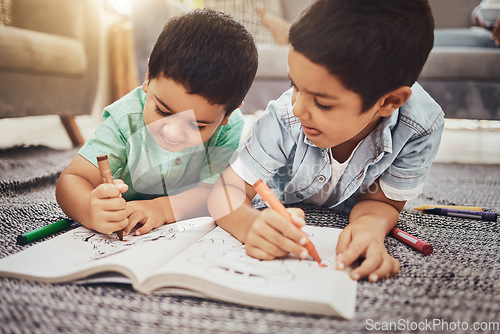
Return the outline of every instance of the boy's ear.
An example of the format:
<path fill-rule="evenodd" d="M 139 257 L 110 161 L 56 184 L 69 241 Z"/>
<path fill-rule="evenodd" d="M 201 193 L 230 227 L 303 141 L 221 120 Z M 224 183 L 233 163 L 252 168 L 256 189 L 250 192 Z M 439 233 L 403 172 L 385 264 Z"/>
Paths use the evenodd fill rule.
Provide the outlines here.
<path fill-rule="evenodd" d="M 226 125 L 228 122 L 231 115 L 234 111 L 234 110 L 226 116 L 224 118 L 220 124 L 222 125 Z M 239 108 L 243 106 L 244 102 L 240 102 L 242 103 L 237 107 Z"/>
<path fill-rule="evenodd" d="M 231 111 L 231 113 L 224 117 L 225 118 L 221 121 L 220 125 L 227 125 L 230 117 L 232 113 Z"/>
<path fill-rule="evenodd" d="M 390 116 L 393 112 L 404 104 L 411 97 L 412 91 L 410 87 L 406 86 L 402 86 L 390 92 L 383 96 L 380 100 L 379 115 L 382 117 L 386 117 Z"/>

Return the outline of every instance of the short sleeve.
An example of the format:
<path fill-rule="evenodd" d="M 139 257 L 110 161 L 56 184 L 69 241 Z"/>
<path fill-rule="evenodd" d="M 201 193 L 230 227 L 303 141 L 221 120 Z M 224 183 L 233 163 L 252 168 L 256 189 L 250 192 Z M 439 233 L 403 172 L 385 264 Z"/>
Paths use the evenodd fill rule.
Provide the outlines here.
<path fill-rule="evenodd" d="M 380 185 L 383 192 L 388 198 L 399 201 L 408 200 L 415 198 L 422 192 L 424 183 L 431 165 L 437 153 L 439 146 L 442 131 L 443 127 L 437 127 L 434 131 L 422 136 L 419 136 L 407 142 L 397 157 L 389 167 L 380 177 Z"/>
<path fill-rule="evenodd" d="M 127 155 L 126 140 L 124 135 L 120 130 L 120 128 L 113 117 L 110 117 L 108 112 L 105 111 L 104 116 L 105 118 L 103 122 L 99 124 L 93 137 L 80 149 L 78 153 L 97 167 L 97 163 L 96 156 L 104 154 L 108 155 L 109 160 L 112 173 L 114 178 L 121 178 L 124 167 L 127 161 Z"/>
<path fill-rule="evenodd" d="M 228 166 L 230 158 L 238 147 L 243 129 L 244 123 L 243 117 L 240 110 L 238 109 L 230 116 L 228 124 L 221 126 L 220 132 L 214 135 L 207 145 L 207 157 L 206 162 L 200 171 L 200 181 L 211 184 L 215 183 L 224 169 Z"/>
<path fill-rule="evenodd" d="M 271 101 L 265 111 L 255 122 L 250 135 L 244 143 L 238 148 L 237 155 L 233 157 L 232 163 L 238 161 L 239 164 L 243 164 L 253 177 L 267 181 L 273 177 L 279 168 L 286 165 L 289 158 L 296 144 L 292 131 L 292 127 L 295 126 L 297 121 L 292 117 L 288 117 L 286 100 L 290 98 L 291 90 L 281 96 L 278 100 Z M 235 165 L 235 171 L 239 170 Z M 239 176 L 245 179 L 244 175 Z"/>

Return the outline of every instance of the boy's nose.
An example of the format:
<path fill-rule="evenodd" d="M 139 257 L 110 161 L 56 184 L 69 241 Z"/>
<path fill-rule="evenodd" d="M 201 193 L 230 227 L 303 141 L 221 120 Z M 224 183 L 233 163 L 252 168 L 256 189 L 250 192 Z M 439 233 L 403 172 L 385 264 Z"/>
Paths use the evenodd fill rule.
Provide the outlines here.
<path fill-rule="evenodd" d="M 299 118 L 303 118 L 307 117 L 307 110 L 304 104 L 304 100 L 301 95 L 298 91 L 295 96 L 295 100 L 292 106 L 292 110 L 294 115 Z"/>
<path fill-rule="evenodd" d="M 184 133 L 182 125 L 177 122 L 169 122 L 165 124 L 164 123 L 162 130 L 165 136 L 170 140 L 174 141 L 179 142 L 184 140 Z"/>

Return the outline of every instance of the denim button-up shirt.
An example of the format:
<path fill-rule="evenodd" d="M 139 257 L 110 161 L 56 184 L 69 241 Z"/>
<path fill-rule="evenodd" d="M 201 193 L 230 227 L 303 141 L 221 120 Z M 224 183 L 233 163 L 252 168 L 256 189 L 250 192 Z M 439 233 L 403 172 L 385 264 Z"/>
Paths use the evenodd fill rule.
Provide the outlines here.
<path fill-rule="evenodd" d="M 429 169 L 438 149 L 444 124 L 444 115 L 440 107 L 423 89 L 419 84 L 415 83 L 412 87 L 412 94 L 407 102 L 388 117 L 382 119 L 376 127 L 358 146 L 325 205 L 331 208 L 349 211 L 363 192 L 378 179 L 386 196 L 393 199 L 406 200 L 416 197 L 421 191 Z M 276 100 L 269 103 L 267 109 L 255 123 L 251 134 L 233 155 L 232 162 L 233 169 L 250 184 L 255 177 L 265 180 L 284 204 L 291 204 L 304 201 L 321 190 L 331 177 L 332 173 L 329 150 L 317 147 L 303 134 L 301 123 L 293 114 L 291 101 L 292 88 Z M 236 166 L 242 166 L 246 173 Z"/>

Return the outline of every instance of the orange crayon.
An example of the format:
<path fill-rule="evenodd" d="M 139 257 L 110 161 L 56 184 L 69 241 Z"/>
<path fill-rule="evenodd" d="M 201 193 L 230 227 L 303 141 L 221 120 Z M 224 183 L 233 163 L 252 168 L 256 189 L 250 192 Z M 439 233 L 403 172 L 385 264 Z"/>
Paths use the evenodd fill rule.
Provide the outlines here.
<path fill-rule="evenodd" d="M 272 192 L 268 186 L 262 180 L 258 180 L 253 186 L 256 191 L 267 204 L 274 210 L 286 218 L 303 233 L 307 240 L 304 246 L 308 251 L 309 255 L 315 260 L 316 260 L 321 267 L 326 267 L 326 265 L 322 263 L 321 259 L 315 248 L 313 244 L 307 236 L 299 227 L 295 225 L 290 214 L 276 196 Z"/>
<path fill-rule="evenodd" d="M 109 161 L 107 155 L 99 155 L 98 157 L 97 155 L 97 160 L 100 174 L 102 178 L 104 183 L 108 183 L 113 184 L 113 180 L 110 166 Z M 123 241 L 123 230 L 118 230 L 120 231 L 116 231 L 119 240 Z"/>

